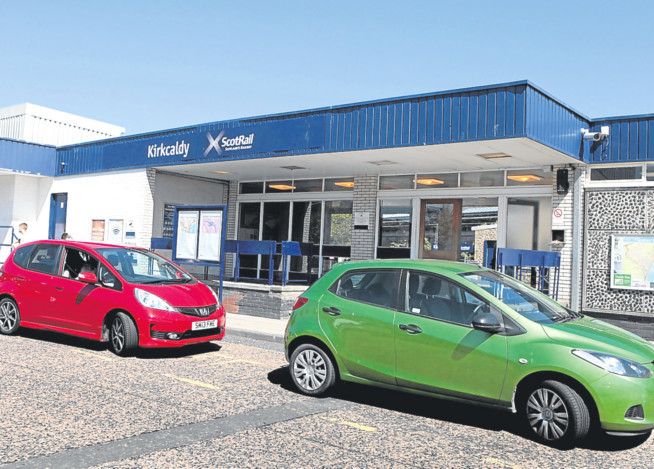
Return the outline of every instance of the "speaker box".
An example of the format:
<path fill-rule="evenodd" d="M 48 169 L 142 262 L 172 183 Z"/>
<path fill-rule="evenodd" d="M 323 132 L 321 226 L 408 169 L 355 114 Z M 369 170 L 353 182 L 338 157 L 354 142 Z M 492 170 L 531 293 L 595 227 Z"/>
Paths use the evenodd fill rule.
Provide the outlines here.
<path fill-rule="evenodd" d="M 565 195 L 568 193 L 569 189 L 568 170 L 566 169 L 558 169 L 557 172 L 557 195 Z"/>

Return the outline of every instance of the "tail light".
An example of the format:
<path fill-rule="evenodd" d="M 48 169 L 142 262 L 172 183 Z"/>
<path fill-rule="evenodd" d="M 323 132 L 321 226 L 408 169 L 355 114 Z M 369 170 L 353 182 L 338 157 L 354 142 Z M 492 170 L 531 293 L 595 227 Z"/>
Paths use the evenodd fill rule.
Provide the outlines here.
<path fill-rule="evenodd" d="M 308 298 L 302 297 L 300 295 L 296 301 L 296 302 L 293 307 L 293 311 L 294 311 L 298 309 L 308 302 Z"/>

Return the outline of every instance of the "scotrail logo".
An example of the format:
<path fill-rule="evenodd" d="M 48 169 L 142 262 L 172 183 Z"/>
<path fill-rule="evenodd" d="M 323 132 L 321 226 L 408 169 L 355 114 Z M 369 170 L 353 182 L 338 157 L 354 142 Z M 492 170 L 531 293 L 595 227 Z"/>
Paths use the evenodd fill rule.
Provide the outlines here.
<path fill-rule="evenodd" d="M 212 149 L 215 149 L 218 155 L 222 155 L 224 151 L 244 150 L 252 148 L 254 137 L 254 133 L 247 135 L 243 134 L 233 138 L 228 138 L 224 136 L 225 132 L 224 130 L 219 133 L 215 139 L 214 139 L 210 133 L 207 133 L 207 136 L 209 144 L 204 152 L 204 156 L 206 156 L 210 153 Z"/>

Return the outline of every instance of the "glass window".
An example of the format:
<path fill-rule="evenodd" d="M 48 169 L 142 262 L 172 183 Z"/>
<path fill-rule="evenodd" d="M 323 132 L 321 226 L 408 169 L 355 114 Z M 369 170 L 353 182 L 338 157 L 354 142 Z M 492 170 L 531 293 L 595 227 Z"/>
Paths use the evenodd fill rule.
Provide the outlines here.
<path fill-rule="evenodd" d="M 267 240 L 280 242 L 288 240 L 288 232 L 290 205 L 290 202 L 265 202 L 263 212 L 263 227 L 262 240 Z"/>
<path fill-rule="evenodd" d="M 324 191 L 352 191 L 354 187 L 354 178 L 342 177 L 344 178 L 339 178 L 325 179 L 325 184 Z"/>
<path fill-rule="evenodd" d="M 369 270 L 365 271 L 353 271 L 345 274 L 336 282 L 334 291 L 336 295 L 367 303 L 387 308 L 392 308 L 393 298 L 392 292 L 397 291 L 395 281 L 396 275 L 396 271 L 392 270 Z"/>
<path fill-rule="evenodd" d="M 329 201 L 325 202 L 324 230 L 323 239 L 323 244 L 342 245 L 350 246 L 351 242 L 352 218 L 352 208 L 353 204 L 351 200 L 346 200 L 342 201 Z"/>
<path fill-rule="evenodd" d="M 322 179 L 308 179 L 306 180 L 294 180 L 293 183 L 294 188 L 293 192 L 322 192 Z"/>
<path fill-rule="evenodd" d="M 270 181 L 266 182 L 266 193 L 288 193 L 292 192 L 295 187 L 293 186 L 292 181 L 288 180 L 282 181 Z"/>
<path fill-rule="evenodd" d="M 486 187 L 497 186 L 499 187 L 504 186 L 504 171 L 485 171 L 483 172 L 473 172 L 461 173 L 461 187 Z"/>
<path fill-rule="evenodd" d="M 480 300 L 452 281 L 426 273 L 409 271 L 406 282 L 404 308 L 406 312 L 416 314 L 467 326 L 471 326 L 473 317 L 482 312 L 490 312 L 490 305 Z"/>
<path fill-rule="evenodd" d="M 99 270 L 99 274 L 98 278 L 101 283 L 106 287 L 110 288 L 121 289 L 121 285 L 119 281 L 115 275 L 103 264 L 101 264 Z"/>
<path fill-rule="evenodd" d="M 240 212 L 238 236 L 238 240 L 259 240 L 260 207 L 261 208 L 259 201 L 254 203 L 240 203 Z"/>
<path fill-rule="evenodd" d="M 66 248 L 64 256 L 63 268 L 61 275 L 68 278 L 77 279 L 80 273 L 87 272 L 97 273 L 98 262 L 96 258 L 84 251 L 70 248 Z"/>
<path fill-rule="evenodd" d="M 496 242 L 497 238 L 498 206 L 498 198 L 489 197 L 487 198 L 464 198 L 462 211 L 461 222 L 460 245 L 461 243 L 460 258 L 461 261 L 473 261 L 479 265 L 484 265 L 484 255 L 485 247 L 490 243 Z"/>
<path fill-rule="evenodd" d="M 646 170 L 647 181 L 654 181 L 654 164 L 648 164 L 647 163 Z"/>
<path fill-rule="evenodd" d="M 293 202 L 293 218 L 292 225 L 291 240 L 299 242 L 319 244 L 320 240 L 321 201 L 313 201 L 311 202 Z"/>
<path fill-rule="evenodd" d="M 539 250 L 549 250 L 549 244 L 551 240 L 551 219 L 552 215 L 551 204 L 552 201 L 551 197 L 543 197 L 539 198 L 508 198 L 507 229 L 506 247 L 516 249 Z"/>
<path fill-rule="evenodd" d="M 405 200 L 398 199 L 394 200 L 380 200 L 379 227 L 379 246 L 383 247 L 398 248 L 410 248 L 411 234 L 412 208 L 411 200 Z"/>
<path fill-rule="evenodd" d="M 243 182 L 245 183 L 240 183 L 239 188 L 239 194 L 252 194 L 263 193 L 263 182 Z"/>
<path fill-rule="evenodd" d="M 34 246 L 28 246 L 26 247 L 19 247 L 15 249 L 13 256 L 13 262 L 20 267 L 26 268 L 29 258 L 30 253 L 31 253 Z"/>
<path fill-rule="evenodd" d="M 413 189 L 415 176 L 413 175 L 404 175 L 400 176 L 381 176 L 379 179 L 379 190 L 406 189 Z"/>
<path fill-rule="evenodd" d="M 638 166 L 636 167 L 627 167 L 605 168 L 595 168 L 591 169 L 591 181 L 602 181 L 625 180 L 638 180 L 642 179 L 642 166 Z"/>
<path fill-rule="evenodd" d="M 543 185 L 553 185 L 553 171 L 545 172 L 538 169 L 530 169 L 528 170 L 511 170 L 507 171 L 507 186 Z"/>
<path fill-rule="evenodd" d="M 54 274 L 56 269 L 56 263 L 59 250 L 59 245 L 52 244 L 48 245 L 39 245 L 34 249 L 30 258 L 29 269 L 40 272 L 50 274 Z"/>
<path fill-rule="evenodd" d="M 416 189 L 428 189 L 445 188 L 458 187 L 458 173 L 438 173 L 436 174 L 419 174 L 415 179 L 416 185 Z"/>

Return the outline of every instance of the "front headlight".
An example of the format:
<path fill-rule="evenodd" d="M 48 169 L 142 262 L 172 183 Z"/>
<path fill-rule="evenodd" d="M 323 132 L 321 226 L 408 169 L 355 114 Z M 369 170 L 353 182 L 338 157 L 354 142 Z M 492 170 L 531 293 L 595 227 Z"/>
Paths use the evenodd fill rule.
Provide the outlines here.
<path fill-rule="evenodd" d="M 220 307 L 220 300 L 218 294 L 211 288 L 207 286 L 213 295 L 216 301 L 217 307 L 218 310 Z"/>
<path fill-rule="evenodd" d="M 177 310 L 170 305 L 170 304 L 161 298 L 147 291 L 136 288 L 134 291 L 136 297 L 140 304 L 148 308 L 174 312 Z"/>
<path fill-rule="evenodd" d="M 622 376 L 637 378 L 649 378 L 653 375 L 649 369 L 638 363 L 628 359 L 604 353 L 593 351 L 575 349 L 571 352 L 576 356 L 611 373 Z"/>

